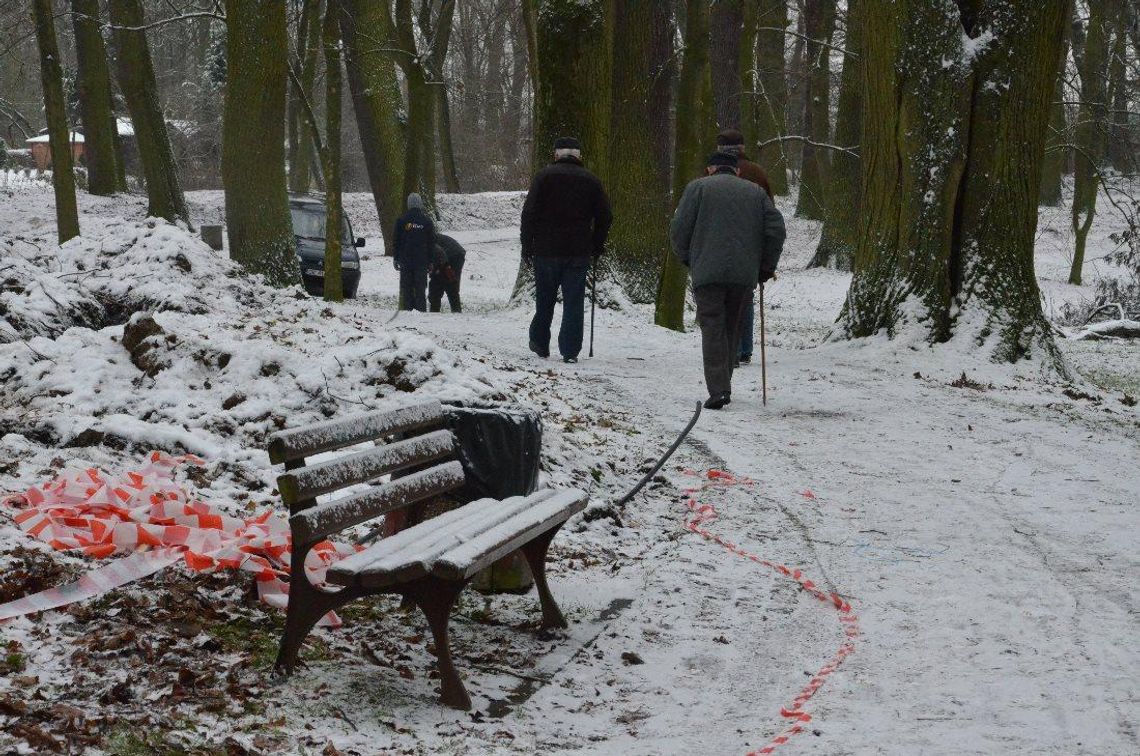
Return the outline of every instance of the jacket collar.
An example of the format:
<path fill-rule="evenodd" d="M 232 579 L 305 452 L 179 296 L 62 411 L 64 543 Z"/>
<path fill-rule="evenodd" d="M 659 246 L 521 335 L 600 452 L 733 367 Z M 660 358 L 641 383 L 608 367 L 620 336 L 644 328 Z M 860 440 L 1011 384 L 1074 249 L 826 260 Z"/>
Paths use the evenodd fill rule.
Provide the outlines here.
<path fill-rule="evenodd" d="M 584 165 L 583 161 L 575 157 L 571 156 L 566 156 L 553 161 L 553 162 L 557 164 L 563 164 L 567 163 L 582 166 Z"/>

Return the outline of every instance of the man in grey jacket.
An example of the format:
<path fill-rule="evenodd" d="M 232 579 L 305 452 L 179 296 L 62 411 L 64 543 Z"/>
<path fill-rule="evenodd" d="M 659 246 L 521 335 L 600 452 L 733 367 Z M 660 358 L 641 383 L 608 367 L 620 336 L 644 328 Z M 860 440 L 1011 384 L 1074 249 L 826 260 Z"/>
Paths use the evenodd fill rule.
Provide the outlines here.
<path fill-rule="evenodd" d="M 690 270 L 702 338 L 704 369 L 709 398 L 704 407 L 719 410 L 731 401 L 731 380 L 740 332 L 740 317 L 743 305 L 757 285 L 773 277 L 781 254 L 786 233 L 782 216 L 764 191 L 755 184 L 740 178 L 735 155 L 716 153 L 709 158 L 706 176 L 690 182 L 685 190 L 671 224 L 671 239 L 675 254 Z"/>

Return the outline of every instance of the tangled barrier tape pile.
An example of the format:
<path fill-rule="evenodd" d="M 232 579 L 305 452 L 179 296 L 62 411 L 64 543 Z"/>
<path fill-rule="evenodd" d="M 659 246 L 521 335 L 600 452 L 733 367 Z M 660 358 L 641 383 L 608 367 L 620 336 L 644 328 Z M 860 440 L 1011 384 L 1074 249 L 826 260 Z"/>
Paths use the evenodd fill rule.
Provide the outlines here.
<path fill-rule="evenodd" d="M 789 706 L 781 708 L 780 715 L 793 723 L 777 735 L 763 748 L 749 752 L 747 756 L 760 756 L 773 753 L 778 747 L 785 744 L 794 736 L 804 731 L 804 725 L 813 718 L 803 709 L 807 703 L 855 649 L 855 641 L 860 635 L 858 618 L 849 603 L 836 593 L 823 591 L 799 570 L 761 558 L 707 529 L 706 525 L 717 519 L 716 509 L 710 504 L 700 502 L 699 497 L 705 491 L 736 486 L 751 486 L 754 482 L 714 468 L 703 475 L 691 470 L 685 470 L 684 475 L 701 479 L 701 485 L 682 489 L 688 497 L 687 506 L 693 517 L 684 523 L 687 529 L 721 546 L 731 553 L 773 570 L 783 576 L 795 581 L 805 592 L 837 610 L 845 640 L 832 658 L 817 671 Z"/>
<path fill-rule="evenodd" d="M 270 510 L 249 519 L 234 518 L 193 497 L 174 478 L 174 470 L 185 464 L 204 464 L 194 456 L 175 457 L 154 451 L 141 469 L 117 477 L 93 468 L 70 473 L 2 501 L 21 530 L 59 550 L 77 550 L 96 558 L 127 554 L 89 572 L 78 581 L 0 605 L 0 621 L 94 597 L 154 573 L 180 560 L 192 571 L 235 569 L 254 573 L 260 600 L 281 609 L 287 605 L 291 546 L 291 536 L 287 518 Z M 308 553 L 304 569 L 314 585 L 322 582 L 330 564 L 356 551 L 353 546 L 324 542 Z M 336 627 L 339 618 L 330 613 L 321 624 Z"/>

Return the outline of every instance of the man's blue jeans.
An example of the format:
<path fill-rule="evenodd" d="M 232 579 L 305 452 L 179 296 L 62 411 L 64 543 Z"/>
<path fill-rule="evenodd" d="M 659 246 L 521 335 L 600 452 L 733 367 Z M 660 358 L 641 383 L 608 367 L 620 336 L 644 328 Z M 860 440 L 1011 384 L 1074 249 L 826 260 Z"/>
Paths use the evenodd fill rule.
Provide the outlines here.
<path fill-rule="evenodd" d="M 558 339 L 559 351 L 564 358 L 577 357 L 581 351 L 583 340 L 584 304 L 587 277 L 591 261 L 590 256 L 569 258 L 536 256 L 533 260 L 534 264 L 536 291 L 536 312 L 530 326 L 529 334 L 530 342 L 540 350 L 548 353 L 551 336 L 551 328 L 558 292 L 561 288 L 563 302 L 563 313 Z"/>
<path fill-rule="evenodd" d="M 741 318 L 741 336 L 738 354 L 738 358 L 751 358 L 754 347 L 755 303 L 754 295 L 748 297 L 743 308 Z"/>

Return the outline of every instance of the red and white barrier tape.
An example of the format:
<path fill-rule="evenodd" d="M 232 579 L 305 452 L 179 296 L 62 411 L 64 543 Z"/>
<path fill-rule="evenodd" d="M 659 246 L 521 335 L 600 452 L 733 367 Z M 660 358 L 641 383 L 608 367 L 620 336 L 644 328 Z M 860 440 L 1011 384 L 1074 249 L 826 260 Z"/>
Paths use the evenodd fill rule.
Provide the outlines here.
<path fill-rule="evenodd" d="M 793 724 L 777 735 L 763 748 L 749 752 L 746 756 L 762 756 L 773 753 L 778 747 L 785 744 L 795 735 L 804 731 L 803 724 L 811 720 L 811 715 L 803 709 L 806 704 L 855 649 L 855 640 L 860 636 L 859 621 L 850 604 L 837 593 L 825 593 L 800 571 L 762 558 L 708 530 L 705 526 L 717 518 L 716 509 L 710 504 L 698 502 L 698 495 L 706 490 L 740 486 L 751 486 L 754 482 L 746 478 L 739 478 L 723 471 L 713 469 L 702 475 L 690 470 L 684 471 L 687 476 L 703 478 L 702 485 L 683 489 L 688 498 L 687 505 L 694 518 L 685 521 L 686 528 L 736 555 L 773 570 L 785 577 L 794 580 L 806 592 L 818 600 L 833 607 L 838 613 L 846 640 L 831 659 L 819 669 L 788 707 L 781 708 L 781 717 L 793 720 Z M 816 498 L 812 493 L 809 498 Z"/>
<path fill-rule="evenodd" d="M 175 457 L 152 451 L 142 469 L 116 477 L 94 468 L 68 474 L 3 501 L 20 529 L 60 550 L 78 550 L 97 559 L 127 552 L 131 555 L 94 569 L 74 583 L 0 605 L 0 621 L 98 596 L 112 589 L 157 572 L 180 559 L 193 571 L 235 569 L 255 573 L 260 600 L 281 609 L 287 605 L 291 539 L 287 518 L 270 510 L 249 519 L 234 518 L 195 498 L 173 479 L 174 469 L 184 464 L 204 464 L 194 456 Z M 330 564 L 357 551 L 352 545 L 324 542 L 310 550 L 305 563 L 306 576 L 316 585 L 322 582 Z M 327 626 L 339 626 L 339 619 L 332 612 L 320 622 Z"/>

